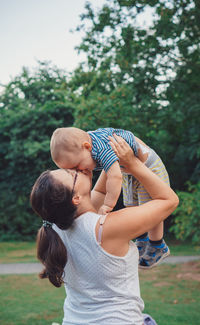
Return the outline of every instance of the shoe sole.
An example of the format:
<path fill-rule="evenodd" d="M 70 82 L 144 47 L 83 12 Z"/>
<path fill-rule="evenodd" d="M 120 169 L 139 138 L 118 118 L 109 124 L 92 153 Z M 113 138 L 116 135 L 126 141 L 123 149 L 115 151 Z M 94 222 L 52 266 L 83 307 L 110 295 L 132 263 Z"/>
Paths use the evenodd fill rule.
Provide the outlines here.
<path fill-rule="evenodd" d="M 139 264 L 139 268 L 142 269 L 151 269 L 156 266 L 164 259 L 170 255 L 170 249 L 168 249 L 168 251 L 164 254 L 163 254 L 159 260 L 155 263 L 150 266 L 140 266 Z"/>

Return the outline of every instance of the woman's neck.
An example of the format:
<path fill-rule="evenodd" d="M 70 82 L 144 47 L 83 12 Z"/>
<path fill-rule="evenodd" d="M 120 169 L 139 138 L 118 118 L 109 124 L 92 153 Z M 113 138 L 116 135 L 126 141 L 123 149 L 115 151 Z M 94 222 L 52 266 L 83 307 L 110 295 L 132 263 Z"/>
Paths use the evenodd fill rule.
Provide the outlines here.
<path fill-rule="evenodd" d="M 93 203 L 86 201 L 88 202 L 86 202 L 83 204 L 78 206 L 77 213 L 77 217 L 78 217 L 83 214 L 87 212 L 93 212 L 97 213 L 97 211 L 92 204 Z"/>

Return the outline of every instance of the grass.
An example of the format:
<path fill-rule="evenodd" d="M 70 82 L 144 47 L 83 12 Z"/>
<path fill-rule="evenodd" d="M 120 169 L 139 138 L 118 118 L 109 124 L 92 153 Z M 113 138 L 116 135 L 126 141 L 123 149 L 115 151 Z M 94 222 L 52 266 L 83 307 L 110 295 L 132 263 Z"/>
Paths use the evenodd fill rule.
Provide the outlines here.
<path fill-rule="evenodd" d="M 1 242 L 0 245 L 0 263 L 16 263 L 20 262 L 25 263 L 38 262 L 38 261 L 36 257 L 36 246 L 35 242 Z"/>
<path fill-rule="evenodd" d="M 200 246 L 198 245 L 191 244 L 191 242 L 189 241 L 181 242 L 177 240 L 168 238 L 166 238 L 167 245 L 168 245 L 170 249 L 171 255 L 176 256 L 181 256 L 194 255 L 200 255 Z"/>
<path fill-rule="evenodd" d="M 15 263 L 19 262 L 22 263 L 37 262 L 36 253 L 36 246 L 35 242 L 4 242 L 0 243 L 0 263 Z M 171 255 L 177 256 L 180 255 L 200 255 L 200 246 L 191 245 L 191 243 L 190 242 L 186 242 L 182 243 L 180 241 L 169 239 L 167 237 L 166 241 L 169 247 L 170 247 Z"/>
<path fill-rule="evenodd" d="M 63 313 L 62 308 L 65 296 L 64 287 L 58 288 L 53 287 L 47 280 L 40 280 L 37 275 L 10 275 L 8 276 L 0 276 L 0 298 L 1 302 L 0 317 L 0 324 L 13 325 L 27 325 L 31 324 L 38 325 L 49 325 L 53 322 L 57 322 L 61 324 Z"/>
<path fill-rule="evenodd" d="M 162 265 L 151 270 L 145 271 L 140 271 L 141 294 L 145 304 L 145 311 L 153 316 L 159 325 L 174 325 L 185 324 L 196 325 L 199 319 L 200 299 L 200 261 L 196 262 L 192 262 L 179 265 Z"/>
<path fill-rule="evenodd" d="M 145 312 L 151 314 L 156 320 L 159 325 L 180 325 L 185 324 L 196 325 L 199 319 L 200 299 L 200 261 L 196 262 L 192 262 L 180 265 L 162 265 L 148 271 L 140 270 L 141 295 L 145 302 Z M 0 299 L 1 303 L 0 316 L 0 324 L 13 325 L 50 325 L 54 322 L 61 324 L 63 315 L 63 306 L 65 295 L 64 288 L 55 288 L 46 280 L 41 280 L 35 275 L 11 275 L 7 276 L 0 276 Z"/>

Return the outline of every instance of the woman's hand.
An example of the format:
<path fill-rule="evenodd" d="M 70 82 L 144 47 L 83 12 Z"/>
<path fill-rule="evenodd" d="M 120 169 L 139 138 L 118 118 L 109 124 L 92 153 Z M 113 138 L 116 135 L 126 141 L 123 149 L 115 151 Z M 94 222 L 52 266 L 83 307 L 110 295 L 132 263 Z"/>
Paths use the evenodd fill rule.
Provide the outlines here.
<path fill-rule="evenodd" d="M 125 167 L 126 171 L 128 171 L 130 166 L 134 163 L 135 160 L 137 160 L 137 157 L 135 157 L 134 153 L 130 146 L 129 145 L 122 137 L 118 136 L 115 134 L 113 134 L 113 138 L 109 136 L 110 144 L 116 155 L 119 157 L 120 161 L 120 165 L 124 165 L 122 166 Z"/>

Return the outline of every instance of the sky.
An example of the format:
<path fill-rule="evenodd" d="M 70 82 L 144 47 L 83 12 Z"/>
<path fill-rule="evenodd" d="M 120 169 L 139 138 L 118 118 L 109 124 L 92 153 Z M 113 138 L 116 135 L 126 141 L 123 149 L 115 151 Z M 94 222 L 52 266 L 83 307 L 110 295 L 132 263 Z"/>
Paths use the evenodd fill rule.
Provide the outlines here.
<path fill-rule="evenodd" d="M 21 72 L 23 66 L 31 68 L 37 66 L 37 60 L 44 61 L 50 61 L 58 67 L 67 71 L 72 71 L 84 58 L 83 54 L 79 56 L 74 47 L 80 44 L 82 36 L 80 32 L 71 34 L 70 29 L 75 29 L 80 21 L 79 15 L 83 13 L 86 0 L 0 0 L 0 44 L 1 48 L 0 53 L 0 84 L 7 84 L 10 80 Z M 93 7 L 101 7 L 104 2 L 103 0 L 91 0 Z"/>

